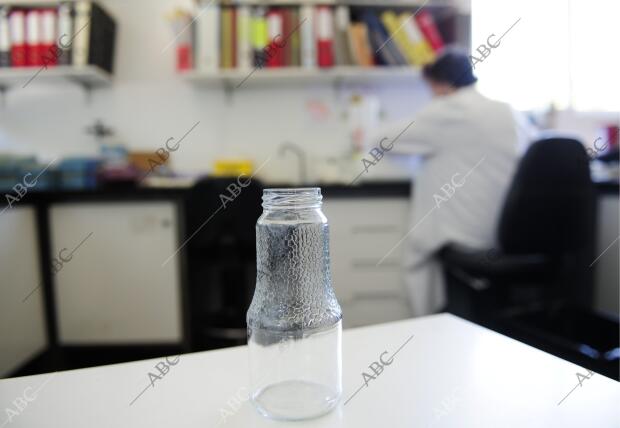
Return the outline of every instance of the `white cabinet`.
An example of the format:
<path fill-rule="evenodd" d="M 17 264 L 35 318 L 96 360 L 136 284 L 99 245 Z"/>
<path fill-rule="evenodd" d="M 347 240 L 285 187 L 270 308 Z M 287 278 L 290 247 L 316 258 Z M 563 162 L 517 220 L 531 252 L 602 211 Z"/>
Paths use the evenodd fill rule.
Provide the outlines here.
<path fill-rule="evenodd" d="M 175 253 L 179 246 L 177 234 L 178 215 L 175 202 L 142 202 L 67 203 L 51 206 L 50 214 L 52 257 L 58 259 L 51 264 L 58 266 L 53 278 L 59 334 L 60 345 L 143 343 L 179 343 L 182 339 L 181 294 L 178 253 L 164 264 L 167 259 Z"/>
<path fill-rule="evenodd" d="M 0 215 L 0 235 L 2 243 L 0 249 L 0 377 L 4 376 L 26 362 L 47 347 L 43 293 L 41 282 L 35 209 L 31 207 L 24 206 L 8 209 Z"/>
<path fill-rule="evenodd" d="M 402 244 L 392 251 L 381 264 L 377 265 L 408 231 L 409 198 L 401 197 L 370 197 L 366 198 L 325 198 L 323 208 L 330 225 L 330 251 L 333 286 L 343 309 L 343 322 L 344 328 L 387 322 L 410 317 L 409 305 L 404 287 L 402 263 Z"/>
<path fill-rule="evenodd" d="M 595 252 L 597 258 L 594 266 L 595 272 L 595 308 L 599 310 L 607 311 L 613 314 L 618 314 L 619 310 L 620 284 L 618 265 L 620 258 L 620 243 L 616 242 L 620 234 L 618 221 L 620 217 L 619 200 L 617 193 L 599 195 L 597 248 Z"/>

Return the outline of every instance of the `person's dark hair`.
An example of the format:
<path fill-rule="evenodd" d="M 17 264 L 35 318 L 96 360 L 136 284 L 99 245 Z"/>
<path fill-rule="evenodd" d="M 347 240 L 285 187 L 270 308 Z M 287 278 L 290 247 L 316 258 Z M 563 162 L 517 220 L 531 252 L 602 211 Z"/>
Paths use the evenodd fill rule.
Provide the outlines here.
<path fill-rule="evenodd" d="M 467 54 L 459 49 L 451 48 L 446 48 L 434 62 L 423 67 L 423 76 L 428 80 L 438 83 L 445 83 L 458 88 L 468 86 L 473 84 L 478 80 L 473 74 L 472 65 Z"/>

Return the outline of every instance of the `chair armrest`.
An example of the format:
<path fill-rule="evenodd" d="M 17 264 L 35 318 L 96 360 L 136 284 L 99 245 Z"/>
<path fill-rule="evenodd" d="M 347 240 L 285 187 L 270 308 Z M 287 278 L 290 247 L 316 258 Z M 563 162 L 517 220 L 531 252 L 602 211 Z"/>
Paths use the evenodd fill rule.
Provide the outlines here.
<path fill-rule="evenodd" d="M 447 269 L 457 269 L 465 273 L 470 276 L 482 278 L 516 277 L 540 274 L 547 271 L 552 261 L 549 256 L 542 254 L 505 254 L 501 250 L 493 249 L 475 249 L 459 244 L 452 243 L 445 246 L 439 253 L 439 258 Z"/>

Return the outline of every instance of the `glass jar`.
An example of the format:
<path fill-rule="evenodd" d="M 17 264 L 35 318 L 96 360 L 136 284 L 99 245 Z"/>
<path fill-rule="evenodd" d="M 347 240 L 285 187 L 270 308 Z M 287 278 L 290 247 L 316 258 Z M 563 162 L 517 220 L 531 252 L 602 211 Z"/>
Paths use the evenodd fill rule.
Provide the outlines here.
<path fill-rule="evenodd" d="M 326 413 L 335 407 L 341 395 L 341 325 L 342 313 L 331 285 L 329 250 L 329 230 L 327 220 L 321 210 L 322 198 L 320 188 L 301 188 L 297 189 L 265 189 L 263 195 L 263 213 L 256 224 L 257 244 L 257 282 L 253 299 L 247 314 L 249 357 L 250 361 L 251 400 L 262 415 L 277 419 L 293 420 L 317 417 Z"/>

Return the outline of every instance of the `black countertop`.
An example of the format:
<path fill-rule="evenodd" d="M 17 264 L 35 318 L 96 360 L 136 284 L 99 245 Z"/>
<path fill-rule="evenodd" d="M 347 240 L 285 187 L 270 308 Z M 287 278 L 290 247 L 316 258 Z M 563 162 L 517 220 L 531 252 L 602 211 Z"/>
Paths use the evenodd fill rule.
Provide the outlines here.
<path fill-rule="evenodd" d="M 127 185 L 125 186 L 110 186 L 79 190 L 67 190 L 55 189 L 45 190 L 29 189 L 22 198 L 13 191 L 4 191 L 4 197 L 0 203 L 0 210 L 7 208 L 9 199 L 13 207 L 23 204 L 78 202 L 140 201 L 157 200 L 184 199 L 190 187 L 148 187 Z M 351 186 L 343 184 L 309 184 L 296 186 L 277 184 L 264 185 L 265 188 L 300 187 L 321 187 L 323 196 L 328 198 L 335 197 L 410 197 L 411 185 L 409 181 L 380 181 L 362 183 Z"/>
<path fill-rule="evenodd" d="M 30 190 L 18 200 L 11 199 L 12 205 L 16 206 L 21 204 L 40 203 L 85 202 L 128 201 L 157 200 L 183 199 L 189 191 L 189 187 L 177 187 L 173 188 L 161 187 L 115 186 L 81 190 L 54 190 L 38 191 L 34 189 Z M 393 180 L 391 181 L 383 181 L 363 182 L 355 185 L 337 184 L 309 184 L 293 186 L 270 183 L 266 188 L 289 187 L 320 187 L 325 198 L 396 197 L 409 197 L 411 193 L 411 182 L 401 180 Z M 618 194 L 620 189 L 619 181 L 596 182 L 597 189 L 603 194 Z M 0 206 L 0 211 L 8 207 L 8 195 L 18 197 L 14 192 L 5 191 Z"/>

